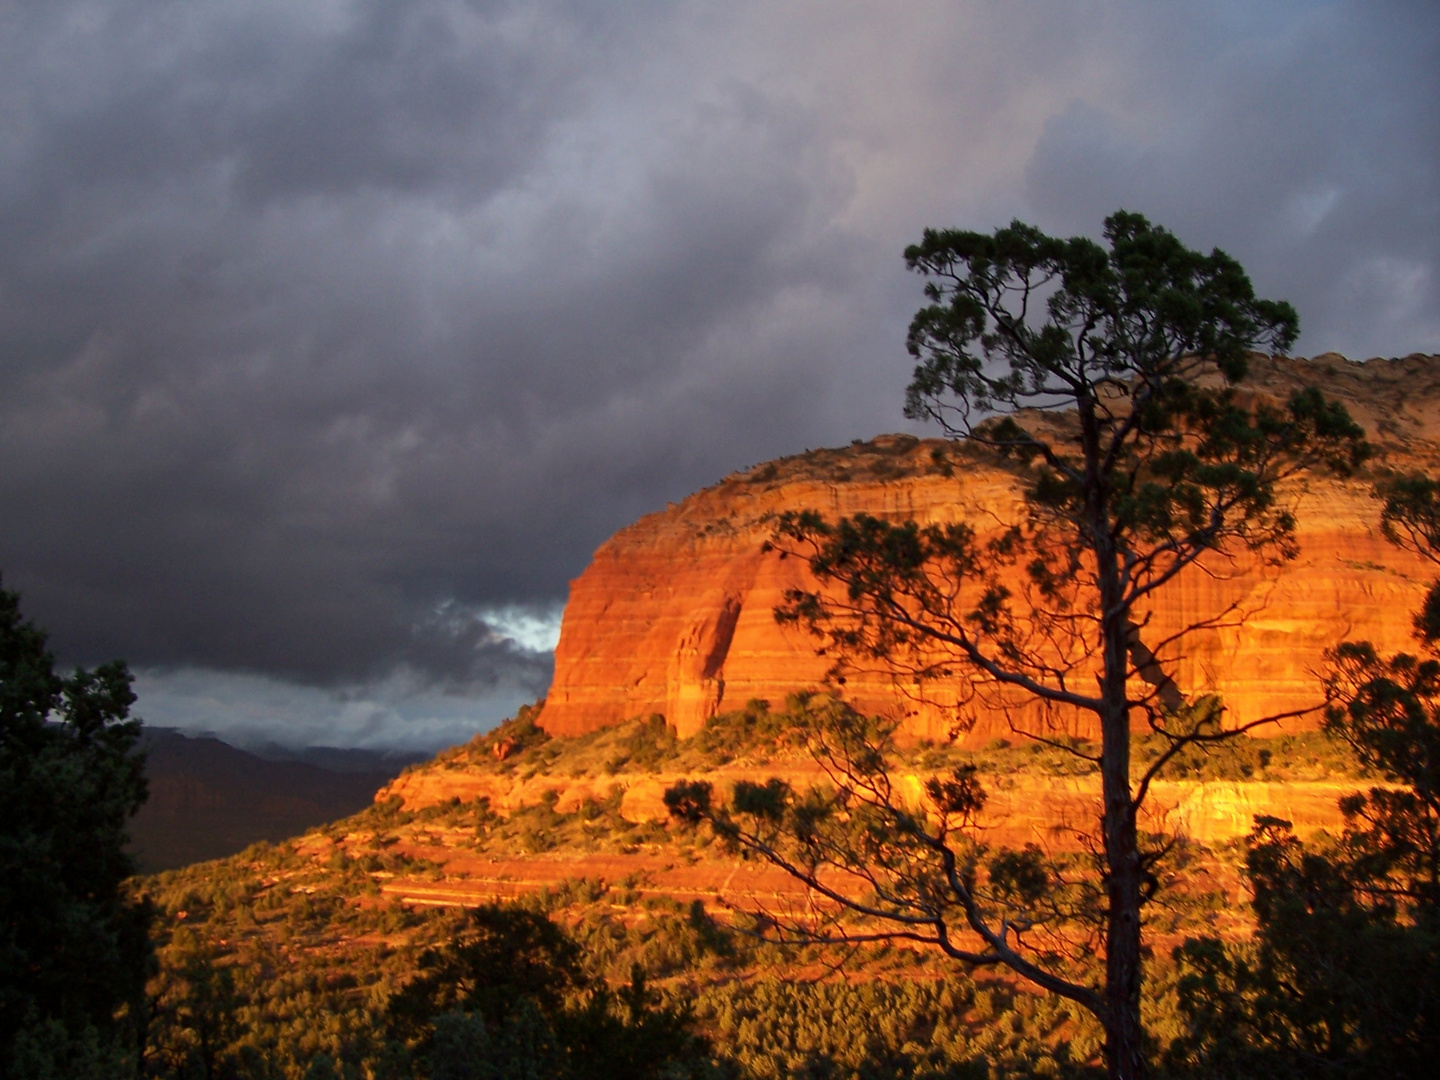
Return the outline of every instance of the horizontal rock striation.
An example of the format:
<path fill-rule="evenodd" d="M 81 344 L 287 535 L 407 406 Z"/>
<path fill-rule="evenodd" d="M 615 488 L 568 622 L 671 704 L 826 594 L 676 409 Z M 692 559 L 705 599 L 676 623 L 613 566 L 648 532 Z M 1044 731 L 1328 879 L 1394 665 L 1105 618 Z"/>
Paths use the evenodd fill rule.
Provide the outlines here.
<path fill-rule="evenodd" d="M 659 713 L 684 737 L 699 729 L 709 717 L 757 697 L 780 702 L 789 692 L 822 685 L 831 662 L 803 630 L 779 626 L 772 615 L 789 587 L 811 585 L 804 560 L 766 549 L 777 513 L 812 508 L 832 518 L 863 512 L 896 520 L 969 522 L 982 532 L 1019 518 L 1021 499 L 1016 476 L 1000 462 L 951 443 L 892 434 L 839 450 L 814 451 L 736 474 L 615 534 L 572 585 L 556 656 L 554 681 L 538 723 L 554 735 L 577 735 L 639 715 Z M 1218 561 L 1188 570 L 1162 592 L 1149 616 L 1150 641 L 1214 619 L 1186 635 L 1172 670 L 1184 694 L 1220 694 L 1231 725 L 1319 704 L 1323 652 L 1343 639 L 1369 639 L 1384 651 L 1410 646 L 1410 621 L 1434 568 L 1382 537 L 1372 475 L 1360 477 L 1305 476 L 1282 492 L 1298 518 L 1299 557 L 1279 567 Z M 1330 354 L 1313 360 L 1259 360 L 1247 392 L 1282 401 L 1301 385 L 1316 385 L 1346 402 L 1378 447 L 1376 469 L 1432 469 L 1440 459 L 1440 356 L 1352 363 Z M 1045 724 L 1088 736 L 1081 717 L 1040 717 L 1024 708 L 955 710 L 952 686 L 908 684 L 881 670 L 850 674 L 842 692 L 858 709 L 896 717 L 910 737 L 980 741 Z M 1316 726 L 1316 712 L 1268 730 L 1296 730 Z"/>

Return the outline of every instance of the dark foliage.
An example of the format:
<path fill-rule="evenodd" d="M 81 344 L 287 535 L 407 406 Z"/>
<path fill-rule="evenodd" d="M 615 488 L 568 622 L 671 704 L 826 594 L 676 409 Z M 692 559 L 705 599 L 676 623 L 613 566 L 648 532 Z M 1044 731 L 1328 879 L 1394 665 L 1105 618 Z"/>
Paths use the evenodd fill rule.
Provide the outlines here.
<path fill-rule="evenodd" d="M 1213 938 L 1188 941 L 1176 955 L 1188 969 L 1180 984 L 1180 1005 L 1191 1031 L 1171 1048 L 1174 1064 L 1210 1075 L 1379 1077 L 1431 1075 L 1440 1056 L 1440 835 L 1440 661 L 1430 611 L 1439 607 L 1440 583 L 1430 589 L 1415 628 L 1425 655 L 1383 658 L 1366 642 L 1343 644 L 1333 652 L 1325 730 L 1348 748 L 1363 767 L 1388 781 L 1340 800 L 1346 828 L 1334 845 L 1307 847 L 1292 835 L 1287 821 L 1259 818 L 1246 857 L 1259 931 L 1251 948 L 1227 948 Z M 1406 477 L 1380 485 L 1387 535 L 1433 559 L 1440 550 L 1440 488 L 1424 477 Z"/>
<path fill-rule="evenodd" d="M 128 716 L 134 699 L 129 672 L 120 662 L 58 676 L 43 633 L 21 617 L 17 594 L 0 589 L 0 1070 L 12 1067 L 17 1037 L 25 1030 L 26 1069 L 33 1069 L 36 1053 L 74 1057 L 69 1045 L 134 1044 L 147 966 L 147 908 L 126 899 L 120 885 L 134 870 L 125 851 L 127 821 L 145 799 L 142 759 L 134 750 L 141 724 Z M 36 1032 L 46 1032 L 46 1049 L 35 1044 Z"/>
<path fill-rule="evenodd" d="M 671 816 L 691 825 L 698 824 L 711 808 L 712 786 L 708 781 L 681 781 L 665 790 L 663 800 L 668 812 Z"/>
<path fill-rule="evenodd" d="M 447 945 L 421 954 L 419 976 L 391 998 L 388 1010 L 393 1037 L 413 1053 L 421 1072 L 432 1077 L 532 1075 L 537 1080 L 604 1080 L 611 1077 L 707 1076 L 711 1070 L 708 1044 L 693 1033 L 690 1010 L 661 1005 L 647 988 L 643 968 L 633 964 L 629 984 L 618 991 L 586 974 L 580 948 L 568 934 L 542 913 L 515 906 L 489 905 L 471 911 L 471 926 Z"/>
<path fill-rule="evenodd" d="M 529 1000 L 545 1014 L 556 1014 L 569 995 L 587 985 L 579 948 L 564 931 L 543 914 L 517 907 L 489 905 L 470 911 L 470 927 L 445 946 L 425 951 L 417 962 L 421 974 L 390 1000 L 389 1010 L 395 1035 L 412 1041 L 439 1015 L 453 1011 L 480 1012 L 490 1022 L 503 1023 L 522 1000 Z"/>
<path fill-rule="evenodd" d="M 1175 954 L 1185 971 L 1179 986 L 1179 1004 L 1189 1029 L 1169 1050 L 1170 1065 L 1177 1071 L 1211 1077 L 1416 1077 L 1430 1075 L 1440 1050 L 1440 940 L 1432 909 L 1415 922 L 1400 917 L 1394 906 L 1374 899 L 1385 883 L 1368 872 L 1366 857 L 1307 848 L 1291 834 L 1288 822 L 1261 817 L 1251 838 L 1247 866 L 1259 927 L 1253 944 L 1228 947 L 1214 938 L 1190 939 Z"/>

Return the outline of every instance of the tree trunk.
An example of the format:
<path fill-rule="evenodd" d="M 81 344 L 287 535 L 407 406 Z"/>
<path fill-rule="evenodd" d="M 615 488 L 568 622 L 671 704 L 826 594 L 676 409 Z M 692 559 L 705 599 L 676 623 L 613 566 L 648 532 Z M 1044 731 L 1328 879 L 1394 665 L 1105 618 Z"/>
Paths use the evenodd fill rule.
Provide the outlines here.
<path fill-rule="evenodd" d="M 1127 686 L 1128 658 L 1128 622 L 1120 608 L 1117 580 L 1112 603 L 1102 574 L 1104 656 L 1102 738 L 1103 831 L 1107 881 L 1106 962 L 1105 999 L 1106 1057 L 1109 1076 L 1118 1080 L 1137 1080 L 1147 1073 L 1140 1012 L 1141 966 L 1140 918 L 1142 877 L 1135 814 L 1130 784 L 1130 734 Z"/>
<path fill-rule="evenodd" d="M 1130 780 L 1130 727 L 1128 686 L 1131 626 L 1116 541 L 1106 508 L 1108 499 L 1101 467 L 1102 448 L 1092 408 L 1083 400 L 1079 407 L 1086 462 L 1086 513 L 1096 565 L 1102 643 L 1101 700 L 1101 762 L 1103 809 L 1102 830 L 1106 867 L 1107 909 L 1106 913 L 1105 1052 L 1108 1075 L 1114 1080 L 1140 1080 L 1147 1072 L 1140 1010 L 1141 970 L 1140 918 L 1142 874 Z"/>
<path fill-rule="evenodd" d="M 1107 776 L 1105 836 L 1108 880 L 1107 884 L 1106 959 L 1105 1001 L 1106 1055 L 1109 1076 L 1121 1080 L 1136 1080 L 1146 1074 L 1140 1007 L 1141 967 L 1140 909 L 1140 879 L 1134 817 L 1124 788 L 1120 789 L 1123 806 L 1117 807 L 1111 796 L 1112 787 Z"/>

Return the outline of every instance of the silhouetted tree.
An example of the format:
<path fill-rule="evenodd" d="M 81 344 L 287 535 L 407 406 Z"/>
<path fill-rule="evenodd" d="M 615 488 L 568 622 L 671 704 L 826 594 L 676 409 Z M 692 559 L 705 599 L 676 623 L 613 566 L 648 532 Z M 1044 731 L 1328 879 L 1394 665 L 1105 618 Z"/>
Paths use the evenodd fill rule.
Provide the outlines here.
<path fill-rule="evenodd" d="M 529 1000 L 545 1014 L 558 1013 L 569 996 L 588 985 L 580 949 L 564 931 L 546 916 L 517 906 L 491 904 L 470 911 L 471 927 L 443 948 L 426 950 L 418 960 L 419 975 L 391 998 L 388 1008 L 394 1034 L 409 1041 L 427 1030 L 437 1015 L 456 1011 L 477 1012 L 491 1024 L 502 1024 L 522 1001 Z"/>
<path fill-rule="evenodd" d="M 689 1009 L 662 1006 L 648 989 L 641 968 L 633 967 L 630 984 L 617 992 L 585 973 L 582 952 L 568 934 L 544 915 L 517 906 L 487 905 L 471 911 L 472 928 L 445 947 L 426 951 L 419 961 L 421 973 L 390 1000 L 389 1011 L 394 1038 L 413 1048 L 421 1070 L 433 1080 L 532 1078 L 536 1080 L 606 1080 L 611 1077 L 648 1078 L 706 1076 L 712 1072 L 707 1042 L 693 1033 Z"/>
<path fill-rule="evenodd" d="M 1325 731 L 1350 746 L 1360 764 L 1388 781 L 1341 799 L 1344 832 L 1333 844 L 1301 844 L 1283 819 L 1260 818 L 1250 839 L 1246 865 L 1259 929 L 1251 945 L 1231 948 L 1214 939 L 1189 940 L 1176 954 L 1186 968 L 1180 999 L 1191 1030 L 1169 1051 L 1173 1063 L 1211 1075 L 1387 1077 L 1430 1075 L 1440 1053 L 1440 814 L 1440 586 L 1431 586 L 1414 623 L 1422 654 L 1381 657 L 1369 642 L 1344 643 L 1332 652 Z M 1377 489 L 1386 502 L 1381 522 L 1390 538 L 1440 563 L 1440 484 L 1419 476 L 1394 478 Z"/>
<path fill-rule="evenodd" d="M 144 1064 L 146 1076 L 203 1080 L 225 1080 L 248 1073 L 240 1067 L 236 1044 L 247 1031 L 239 1013 L 244 1003 L 237 991 L 232 967 L 218 962 L 219 954 L 211 944 L 185 932 L 186 943 L 172 961 L 152 1006 Z"/>
<path fill-rule="evenodd" d="M 22 618 L 16 593 L 0 589 L 0 1070 L 10 1070 L 17 1037 L 28 1031 L 25 1053 L 35 1055 L 34 1032 L 45 1030 L 50 1041 L 123 1043 L 133 1055 L 148 965 L 147 908 L 126 898 L 121 884 L 134 870 L 126 851 L 126 823 L 146 797 L 142 758 L 135 750 L 141 724 L 128 716 L 135 698 L 126 666 L 119 661 L 64 676 L 56 674 L 44 633 Z"/>
<path fill-rule="evenodd" d="M 863 515 L 831 523 L 812 511 L 786 515 L 775 543 L 807 558 L 821 589 L 793 592 L 776 617 L 805 626 L 823 640 L 837 670 L 876 664 L 923 685 L 943 681 L 958 701 L 957 728 L 979 708 L 1087 718 L 1101 737 L 1098 755 L 1082 750 L 1044 722 L 1016 724 L 1025 733 L 1092 757 L 1101 775 L 1102 795 L 1091 837 L 1099 866 L 1096 895 L 1075 892 L 1035 849 L 988 858 L 969 831 L 985 797 L 976 777 L 962 772 L 929 785 L 929 807 L 918 808 L 890 782 L 888 741 L 893 729 L 837 708 L 815 738 L 834 791 L 801 796 L 779 787 L 737 786 L 733 807 L 711 815 L 731 839 L 781 865 L 832 903 L 863 916 L 868 929 L 839 937 L 888 936 L 928 941 L 964 963 L 1002 965 L 1095 1013 L 1108 1033 L 1105 1052 L 1111 1076 L 1137 1077 L 1147 1070 L 1141 1017 L 1142 907 L 1153 891 L 1163 846 L 1142 844 L 1137 820 L 1153 779 L 1185 747 L 1228 737 L 1216 709 L 1183 699 L 1173 674 L 1184 633 L 1160 638 L 1145 614 L 1187 568 L 1244 556 L 1279 561 L 1294 554 L 1294 519 L 1276 499 L 1276 484 L 1297 471 L 1324 463 L 1347 469 L 1365 457 L 1363 435 L 1342 408 L 1310 390 L 1275 408 L 1236 394 L 1254 348 L 1284 349 L 1296 338 L 1297 318 L 1289 305 L 1257 299 L 1241 266 L 1223 252 L 1196 253 L 1137 214 L 1120 212 L 1105 220 L 1106 248 L 1086 238 L 1058 239 L 1018 222 L 989 234 L 930 230 L 904 257 L 929 280 L 907 342 L 916 362 L 906 415 L 940 422 L 950 435 L 1006 459 L 1024 484 L 1024 513 L 984 538 L 968 525 L 894 522 Z M 1103 973 L 1090 972 L 1039 934 L 1049 906 L 1094 925 Z M 1132 776 L 1131 729 L 1138 723 L 1168 743 L 1151 766 Z M 1212 611 L 1189 630 L 1232 614 Z M 789 929 L 814 939 L 817 933 L 798 921 Z"/>

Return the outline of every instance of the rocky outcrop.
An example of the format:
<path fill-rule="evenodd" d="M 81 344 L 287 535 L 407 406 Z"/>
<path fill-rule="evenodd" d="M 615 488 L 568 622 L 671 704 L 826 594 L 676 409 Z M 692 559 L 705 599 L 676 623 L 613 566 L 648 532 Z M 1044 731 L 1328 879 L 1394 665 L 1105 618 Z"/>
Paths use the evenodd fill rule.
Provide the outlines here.
<path fill-rule="evenodd" d="M 790 692 L 822 683 L 830 664 L 805 632 L 777 625 L 772 613 L 790 587 L 811 585 L 804 560 L 764 549 L 780 511 L 811 507 L 831 518 L 863 512 L 898 520 L 970 522 L 981 531 L 1018 518 L 1020 495 L 1015 475 L 1002 464 L 938 440 L 885 436 L 841 450 L 810 452 L 737 474 L 621 531 L 599 548 L 590 566 L 573 582 L 556 657 L 554 681 L 538 723 L 554 735 L 577 735 L 639 715 L 660 713 L 684 736 L 696 731 L 708 717 L 757 697 L 779 702 Z M 1382 538 L 1370 479 L 1306 476 L 1283 490 L 1298 519 L 1299 557 L 1279 567 L 1218 561 L 1188 571 L 1164 590 L 1150 615 L 1149 638 L 1156 641 L 1191 626 L 1173 672 L 1184 694 L 1220 694 L 1232 725 L 1318 703 L 1324 650 L 1347 638 L 1372 640 L 1384 651 L 1410 645 L 1410 619 L 1434 568 Z M 1255 393 L 1284 401 L 1300 385 L 1315 384 L 1346 402 L 1380 448 L 1379 467 L 1431 469 L 1440 457 L 1440 357 L 1420 357 L 1354 364 L 1332 355 L 1308 361 L 1284 359 L 1259 363 L 1252 384 Z M 898 716 L 915 738 L 949 738 L 958 726 L 944 686 L 915 687 L 879 671 L 851 675 L 843 692 L 859 709 Z M 1031 714 L 983 709 L 966 723 L 964 737 L 976 743 L 1040 721 Z M 1315 725 L 1315 714 L 1286 721 L 1290 730 Z"/>

